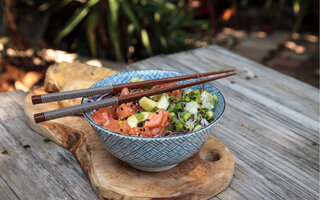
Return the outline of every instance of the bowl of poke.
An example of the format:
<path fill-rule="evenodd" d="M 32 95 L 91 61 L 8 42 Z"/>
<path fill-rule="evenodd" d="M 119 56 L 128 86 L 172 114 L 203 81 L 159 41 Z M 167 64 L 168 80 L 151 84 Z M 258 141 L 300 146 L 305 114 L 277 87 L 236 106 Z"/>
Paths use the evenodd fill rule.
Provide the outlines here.
<path fill-rule="evenodd" d="M 206 141 L 210 132 L 223 114 L 225 107 L 225 101 L 223 96 L 219 90 L 210 83 L 203 84 L 148 97 L 143 97 L 137 101 L 125 103 L 118 105 L 106 107 L 84 113 L 85 117 L 95 131 L 100 140 L 111 154 L 135 168 L 140 170 L 154 172 L 166 170 L 172 168 L 195 154 L 202 146 Z M 136 70 L 119 73 L 101 80 L 91 86 L 91 88 L 133 82 L 185 75 L 186 74 L 174 71 L 156 70 Z M 99 95 L 88 98 L 83 98 L 82 104 L 89 103 L 116 96 L 121 96 L 150 89 L 163 87 L 179 83 L 174 82 L 148 87 L 136 89 L 123 88 L 120 93 L 111 93 Z M 186 80 L 180 82 L 186 82 L 195 80 L 196 79 Z"/>

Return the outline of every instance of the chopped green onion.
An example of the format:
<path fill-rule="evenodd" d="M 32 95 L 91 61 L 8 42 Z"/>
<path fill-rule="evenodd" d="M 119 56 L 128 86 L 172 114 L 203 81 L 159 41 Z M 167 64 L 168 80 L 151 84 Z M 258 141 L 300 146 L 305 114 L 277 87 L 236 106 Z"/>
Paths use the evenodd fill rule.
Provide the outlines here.
<path fill-rule="evenodd" d="M 182 103 L 177 103 L 174 107 L 174 111 L 176 112 L 181 111 L 183 110 L 183 106 Z"/>
<path fill-rule="evenodd" d="M 159 108 L 156 106 L 150 111 L 152 112 L 156 112 Z"/>
<path fill-rule="evenodd" d="M 173 131 L 174 127 L 172 126 L 168 126 L 167 131 Z"/>
<path fill-rule="evenodd" d="M 176 103 L 180 101 L 177 97 L 173 96 L 172 96 L 169 98 L 169 102 L 172 103 Z"/>
<path fill-rule="evenodd" d="M 144 114 L 142 113 L 136 113 L 135 115 L 137 120 L 140 121 L 142 121 L 144 118 Z"/>
<path fill-rule="evenodd" d="M 119 121 L 118 123 L 120 126 L 123 122 L 124 121 Z"/>
<path fill-rule="evenodd" d="M 179 131 L 184 131 L 184 125 L 181 123 L 178 124 L 177 123 L 175 127 L 177 132 L 178 131 L 181 132 Z"/>
<path fill-rule="evenodd" d="M 191 100 L 189 96 L 186 96 L 184 100 L 185 101 L 190 102 Z"/>
<path fill-rule="evenodd" d="M 213 98 L 215 101 L 214 100 L 214 104 L 215 106 L 218 102 L 218 96 L 215 94 L 213 94 Z"/>
<path fill-rule="evenodd" d="M 186 121 L 191 117 L 191 113 L 188 112 L 183 115 L 183 120 Z"/>
<path fill-rule="evenodd" d="M 190 99 L 194 99 L 196 95 L 197 94 L 193 91 L 191 91 L 188 95 L 188 96 Z"/>
<path fill-rule="evenodd" d="M 196 125 L 193 130 L 194 131 L 196 131 L 202 128 L 202 125 Z"/>
<path fill-rule="evenodd" d="M 165 136 L 166 132 L 167 133 L 169 134 L 166 136 L 171 136 L 172 135 L 172 131 L 168 131 L 168 130 L 164 132 L 162 136 Z"/>
<path fill-rule="evenodd" d="M 172 119 L 173 121 L 173 123 L 178 124 L 182 122 L 174 116 Z"/>
<path fill-rule="evenodd" d="M 201 95 L 201 89 L 197 89 L 199 90 L 195 90 L 195 94 L 198 96 L 199 95 Z"/>
<path fill-rule="evenodd" d="M 159 95 L 154 95 L 150 98 L 152 98 L 152 100 L 157 101 L 159 100 L 162 94 L 157 94 Z"/>
<path fill-rule="evenodd" d="M 198 115 L 197 118 L 196 122 L 200 122 L 201 120 L 201 119 Z"/>
<path fill-rule="evenodd" d="M 174 117 L 176 116 L 174 112 L 170 112 L 170 114 L 173 118 Z"/>
<path fill-rule="evenodd" d="M 211 111 L 209 111 L 206 113 L 206 117 L 205 117 L 208 121 L 214 119 L 214 115 L 213 111 L 209 110 Z"/>
<path fill-rule="evenodd" d="M 171 113 L 174 112 L 174 109 L 170 108 L 167 110 Z"/>
<path fill-rule="evenodd" d="M 192 123 L 187 121 L 185 124 L 186 128 L 188 128 L 191 132 L 194 128 L 194 124 L 192 124 Z"/>

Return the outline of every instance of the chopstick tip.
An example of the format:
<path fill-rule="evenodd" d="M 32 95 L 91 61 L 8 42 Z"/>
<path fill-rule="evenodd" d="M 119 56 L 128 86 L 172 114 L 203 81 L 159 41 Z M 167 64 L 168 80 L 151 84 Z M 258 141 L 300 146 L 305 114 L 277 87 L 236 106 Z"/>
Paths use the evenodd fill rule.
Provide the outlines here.
<path fill-rule="evenodd" d="M 31 98 L 33 104 L 38 104 L 42 103 L 41 95 L 33 95 Z"/>
<path fill-rule="evenodd" d="M 45 121 L 45 117 L 44 113 L 38 113 L 34 115 L 34 119 L 35 123 L 40 123 Z"/>

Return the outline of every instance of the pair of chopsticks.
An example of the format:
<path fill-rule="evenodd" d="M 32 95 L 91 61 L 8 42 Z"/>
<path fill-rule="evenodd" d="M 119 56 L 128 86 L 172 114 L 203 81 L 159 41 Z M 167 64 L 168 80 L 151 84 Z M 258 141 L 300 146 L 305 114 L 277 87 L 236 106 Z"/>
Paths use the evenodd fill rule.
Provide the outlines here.
<path fill-rule="evenodd" d="M 158 94 L 169 92 L 187 87 L 188 87 L 223 78 L 235 75 L 234 70 L 226 70 L 224 71 L 201 73 L 179 76 L 160 79 L 142 81 L 140 82 L 129 83 L 114 85 L 110 85 L 101 87 L 84 89 L 64 92 L 47 94 L 39 95 L 35 95 L 31 97 L 33 104 L 37 104 L 56 101 L 75 98 L 82 97 L 87 97 L 99 94 L 114 92 L 119 92 L 126 87 L 130 89 L 141 88 L 148 86 L 152 86 L 167 83 L 185 80 L 195 78 L 201 78 L 200 80 L 173 85 L 149 90 L 131 94 L 123 96 L 113 97 L 90 103 L 82 104 L 65 108 L 35 114 L 34 117 L 35 122 L 38 123 L 71 115 L 73 115 L 85 112 L 104 107 L 116 105 L 128 102 L 137 100 L 145 96 L 147 97 Z M 224 73 L 228 73 L 224 75 L 206 78 L 203 78 L 202 77 L 220 74 Z"/>

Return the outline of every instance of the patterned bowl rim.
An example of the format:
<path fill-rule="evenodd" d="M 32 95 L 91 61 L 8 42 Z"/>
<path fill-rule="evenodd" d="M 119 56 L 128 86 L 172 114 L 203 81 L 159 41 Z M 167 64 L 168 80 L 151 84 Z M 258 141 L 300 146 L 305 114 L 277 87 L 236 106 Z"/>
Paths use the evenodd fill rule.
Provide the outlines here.
<path fill-rule="evenodd" d="M 221 114 L 213 121 L 207 126 L 200 129 L 196 131 L 192 131 L 186 134 L 174 136 L 166 137 L 155 137 L 157 138 L 151 137 L 138 137 L 129 135 L 125 135 L 112 131 L 101 126 L 94 122 L 89 115 L 88 111 L 84 113 L 84 117 L 89 121 L 89 123 L 109 133 L 115 136 L 120 137 L 131 139 L 144 140 L 168 140 L 189 136 L 200 133 L 205 130 L 207 130 L 211 127 L 216 123 L 217 123 L 223 114 L 225 110 L 226 105 L 225 103 L 225 99 L 223 95 L 218 88 L 217 88 L 212 84 L 210 82 L 206 82 L 209 84 L 218 91 L 218 92 L 221 96 L 223 100 L 223 108 Z M 107 77 L 100 80 L 93 84 L 90 88 L 97 84 L 99 82 L 104 80 L 105 79 L 110 78 L 114 76 L 118 76 L 122 74 L 122 73 L 135 72 L 139 73 L 140 72 L 149 71 L 153 70 L 154 71 L 159 71 L 172 73 L 172 72 L 176 73 L 180 73 L 181 75 L 185 75 L 185 73 L 180 72 L 176 71 L 157 69 L 143 69 L 139 70 L 130 70 L 125 72 L 121 72 Z M 84 98 L 82 98 L 81 103 L 82 105 L 84 102 Z"/>

